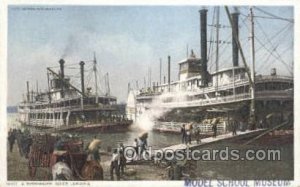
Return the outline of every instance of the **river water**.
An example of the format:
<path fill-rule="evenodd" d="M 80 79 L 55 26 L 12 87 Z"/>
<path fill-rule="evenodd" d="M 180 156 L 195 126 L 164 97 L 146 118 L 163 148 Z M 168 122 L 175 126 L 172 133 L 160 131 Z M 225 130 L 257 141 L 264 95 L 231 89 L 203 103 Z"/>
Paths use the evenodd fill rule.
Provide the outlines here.
<path fill-rule="evenodd" d="M 128 130 L 129 131 L 123 132 L 117 132 L 111 133 L 113 132 L 105 133 L 101 132 L 79 133 L 69 133 L 69 134 L 78 136 L 83 139 L 85 143 L 89 142 L 95 136 L 97 136 L 97 138 L 101 139 L 102 143 L 102 149 L 106 150 L 107 147 L 117 147 L 120 142 L 121 144 L 121 142 L 125 145 L 129 146 L 133 145 L 135 137 L 136 139 L 140 133 L 145 132 L 144 130 L 139 130 L 141 129 L 133 127 Z M 154 148 L 160 148 L 180 143 L 181 141 L 181 136 L 178 134 L 161 133 L 153 131 L 149 131 L 148 134 L 148 145 L 153 147 Z M 22 128 L 16 119 L 17 119 L 17 114 L 8 114 L 8 125 L 9 127 L 18 128 Z M 33 130 L 34 132 L 34 129 L 30 129 Z"/>
<path fill-rule="evenodd" d="M 222 161 L 218 160 L 212 161 L 198 161 L 194 164 L 196 168 L 194 172 L 196 178 L 207 179 L 240 180 L 244 179 L 251 180 L 292 180 L 294 176 L 293 137 L 286 143 L 281 143 L 281 138 L 278 145 L 276 142 L 267 145 L 265 141 L 258 142 L 247 146 L 243 146 L 243 141 L 239 142 L 226 141 L 206 146 L 207 149 L 221 150 L 227 146 L 232 149 L 237 149 L 244 152 L 250 149 L 256 150 L 265 149 L 279 149 L 281 152 L 281 160 L 277 161 L 258 160 L 250 161 Z M 75 134 L 83 139 L 85 143 L 89 142 L 95 135 L 102 140 L 101 150 L 106 151 L 108 147 L 117 147 L 120 142 L 121 142 L 128 146 L 133 145 L 134 139 L 143 131 L 136 128 L 132 128 L 125 132 L 107 133 L 100 133 L 96 132 L 92 133 L 83 133 Z M 148 145 L 154 148 L 160 148 L 180 143 L 182 137 L 178 134 L 160 133 L 159 132 L 149 131 Z M 20 127 L 16 120 L 17 114 L 8 114 L 8 127 Z"/>

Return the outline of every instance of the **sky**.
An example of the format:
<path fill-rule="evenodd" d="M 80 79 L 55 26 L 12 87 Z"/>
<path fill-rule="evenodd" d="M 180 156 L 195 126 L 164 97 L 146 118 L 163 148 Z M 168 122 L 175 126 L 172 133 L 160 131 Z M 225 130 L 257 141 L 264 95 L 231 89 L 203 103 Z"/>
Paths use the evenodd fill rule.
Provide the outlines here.
<path fill-rule="evenodd" d="M 204 7 L 198 6 L 35 6 L 9 6 L 8 17 L 8 105 L 15 105 L 22 100 L 22 95 L 26 90 L 26 81 L 30 82 L 31 88 L 35 90 L 37 80 L 40 89 L 45 90 L 47 86 L 46 68 L 58 65 L 59 58 L 64 58 L 66 65 L 87 61 L 86 67 L 90 67 L 94 51 L 96 55 L 102 85 L 100 89 L 104 92 L 103 78 L 105 73 L 109 72 L 109 78 L 111 94 L 117 97 L 120 102 L 126 102 L 127 96 L 127 86 L 129 82 L 134 89 L 138 80 L 140 87 L 144 86 L 144 76 L 147 80 L 149 67 L 151 70 L 152 81 L 159 82 L 159 60 L 162 59 L 162 71 L 163 77 L 167 72 L 167 56 L 171 55 L 171 80 L 175 81 L 178 77 L 178 62 L 186 58 L 187 52 L 193 49 L 197 57 L 200 53 L 199 9 Z M 287 21 L 278 19 L 266 19 L 260 17 L 271 17 L 254 8 L 255 20 L 255 32 L 257 38 L 255 42 L 256 55 L 256 74 L 269 74 L 272 67 L 276 67 L 278 74 L 291 75 L 293 63 L 293 24 Z M 231 67 L 231 32 L 224 8 L 220 6 L 220 23 L 225 26 L 220 30 L 220 39 L 229 43 L 220 45 L 220 68 Z M 246 61 L 249 61 L 249 46 L 248 42 L 249 30 L 247 15 L 249 11 L 249 7 L 237 7 L 240 14 L 240 37 L 245 53 Z M 258 7 L 265 11 L 281 17 L 290 19 L 294 18 L 293 7 Z M 208 67 L 212 73 L 215 67 L 213 48 L 210 48 Z M 206 7 L 208 11 L 208 24 L 212 24 L 214 7 Z M 213 27 L 208 26 L 208 40 L 214 40 Z M 66 70 L 66 74 L 77 73 L 76 70 Z M 77 79 L 74 76 L 74 85 Z M 231 11 L 235 10 L 230 6 Z"/>

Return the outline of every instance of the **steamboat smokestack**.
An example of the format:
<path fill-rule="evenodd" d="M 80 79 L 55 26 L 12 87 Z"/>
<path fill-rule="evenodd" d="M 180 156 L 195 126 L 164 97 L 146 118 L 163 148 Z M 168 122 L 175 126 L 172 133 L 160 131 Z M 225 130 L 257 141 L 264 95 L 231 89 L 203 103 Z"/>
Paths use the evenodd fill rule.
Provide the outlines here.
<path fill-rule="evenodd" d="M 239 14 L 237 11 L 231 14 L 233 24 L 232 27 L 232 53 L 233 65 L 234 67 L 239 65 L 239 50 L 236 42 L 234 38 L 234 34 L 236 34 L 238 38 L 239 34 Z"/>
<path fill-rule="evenodd" d="M 60 74 L 63 81 L 64 78 L 64 64 L 66 62 L 62 59 L 61 58 L 59 62 L 60 64 Z"/>
<path fill-rule="evenodd" d="M 80 64 L 80 68 L 81 78 L 81 90 L 84 95 L 85 92 L 84 77 L 84 67 L 85 63 L 82 61 L 78 64 Z"/>
<path fill-rule="evenodd" d="M 27 88 L 27 102 L 30 102 L 30 96 L 29 85 L 29 81 L 26 82 Z"/>
<path fill-rule="evenodd" d="M 62 59 L 61 58 L 59 62 L 60 66 L 60 74 L 61 78 L 60 76 L 61 80 L 60 82 L 61 84 L 60 83 L 61 88 L 61 98 L 64 98 L 64 65 L 65 61 Z"/>
<path fill-rule="evenodd" d="M 200 37 L 201 43 L 200 41 L 201 49 L 201 55 L 202 71 L 201 75 L 203 80 L 203 84 L 204 86 L 208 85 L 207 70 L 207 9 L 202 9 L 199 11 L 200 15 Z"/>
<path fill-rule="evenodd" d="M 170 58 L 172 57 L 168 56 L 168 90 L 170 93 L 170 67 L 171 69 L 170 65 L 171 66 L 170 62 Z"/>

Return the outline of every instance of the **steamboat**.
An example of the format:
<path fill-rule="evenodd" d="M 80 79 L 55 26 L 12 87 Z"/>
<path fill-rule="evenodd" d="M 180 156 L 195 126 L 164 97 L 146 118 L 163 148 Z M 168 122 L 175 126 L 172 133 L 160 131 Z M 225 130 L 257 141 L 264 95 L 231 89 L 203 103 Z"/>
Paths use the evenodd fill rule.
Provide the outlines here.
<path fill-rule="evenodd" d="M 56 131 L 113 131 L 126 130 L 132 121 L 127 119 L 122 105 L 117 103 L 117 98 L 110 95 L 110 91 L 108 91 L 104 94 L 99 94 L 98 75 L 96 58 L 94 55 L 94 60 L 89 62 L 93 62 L 92 73 L 93 71 L 95 82 L 95 90 L 93 93 L 91 87 L 86 88 L 85 75 L 85 62 L 81 61 L 78 65 L 79 69 L 81 90 L 79 89 L 71 83 L 71 75 L 69 76 L 65 75 L 65 62 L 63 59 L 59 60 L 59 72 L 54 71 L 54 69 L 49 67 L 47 69 L 48 90 L 44 92 L 38 91 L 38 85 L 35 93 L 30 87 L 28 80 L 27 83 L 27 93 L 22 102 L 18 105 L 19 121 L 23 125 L 41 128 L 47 128 Z M 106 82 L 109 89 L 108 74 L 106 74 Z"/>
<path fill-rule="evenodd" d="M 146 116 L 155 122 L 153 129 L 165 132 L 179 132 L 182 124 L 193 122 L 200 126 L 202 132 L 207 132 L 211 131 L 211 122 L 217 119 L 219 132 L 228 130 L 228 124 L 233 120 L 237 120 L 240 124 L 239 128 L 243 129 L 260 127 L 265 128 L 273 126 L 287 120 L 291 120 L 293 113 L 293 77 L 280 75 L 277 74 L 276 68 L 270 68 L 270 74 L 263 75 L 255 73 L 255 58 L 253 20 L 253 12 L 251 7 L 249 16 L 250 24 L 250 37 L 249 37 L 251 49 L 250 62 L 250 67 L 247 65 L 239 39 L 239 12 L 230 13 L 228 9 L 227 14 L 231 25 L 232 33 L 232 66 L 224 69 L 218 69 L 220 61 L 217 56 L 214 62 L 213 60 L 208 61 L 207 48 L 207 9 L 200 9 L 200 37 L 201 55 L 200 59 L 192 50 L 188 57 L 178 63 L 179 66 L 178 81 L 171 81 L 170 74 L 171 59 L 168 55 L 168 66 L 167 82 L 165 77 L 162 83 L 160 74 L 160 82 L 151 82 L 151 86 L 140 89 L 129 89 L 127 108 L 127 117 L 137 122 Z M 208 63 L 216 63 L 216 67 L 215 71 L 208 72 Z M 216 57 L 218 54 L 218 45 L 220 41 L 216 41 Z M 219 26 L 216 26 L 216 39 L 218 40 L 218 30 Z M 219 25 L 218 21 L 215 25 Z M 248 126 L 252 123 L 252 127 Z"/>

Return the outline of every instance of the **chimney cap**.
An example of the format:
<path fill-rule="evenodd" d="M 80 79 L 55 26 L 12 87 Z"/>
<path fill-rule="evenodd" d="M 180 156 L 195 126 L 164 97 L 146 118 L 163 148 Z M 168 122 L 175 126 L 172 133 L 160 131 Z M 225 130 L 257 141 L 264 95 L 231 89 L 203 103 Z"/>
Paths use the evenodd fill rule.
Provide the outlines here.
<path fill-rule="evenodd" d="M 85 64 L 84 61 L 79 61 L 81 62 L 78 64 L 83 65 Z"/>
<path fill-rule="evenodd" d="M 207 13 L 209 11 L 205 8 L 201 8 L 199 11 L 199 13 Z"/>
<path fill-rule="evenodd" d="M 62 59 L 60 59 L 59 62 L 60 64 L 64 64 L 66 62 Z"/>
<path fill-rule="evenodd" d="M 240 14 L 240 12 L 238 8 L 239 7 L 234 6 L 234 10 L 232 14 Z"/>

